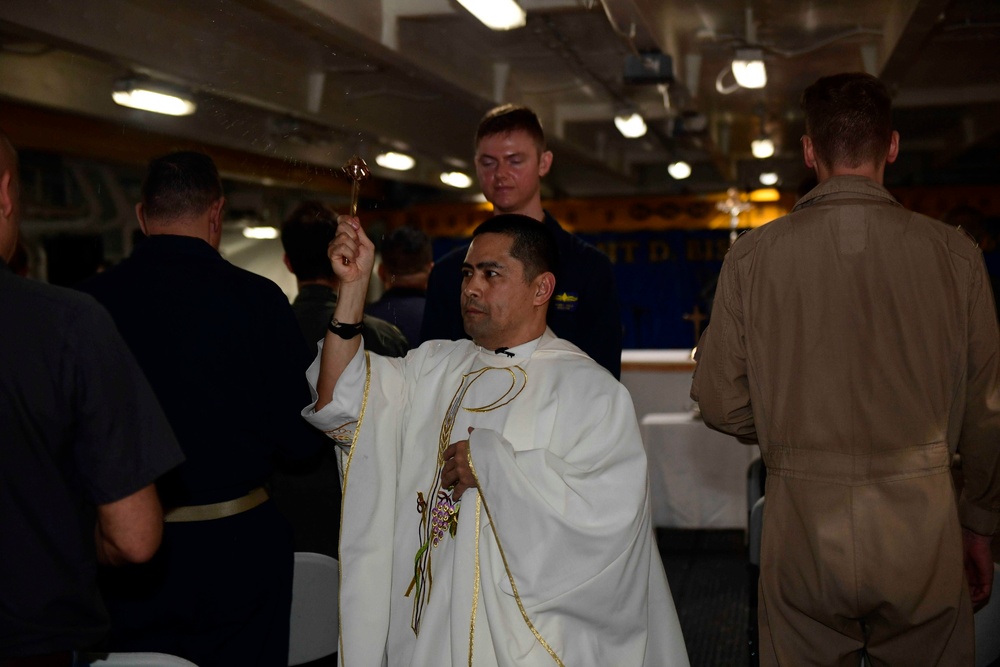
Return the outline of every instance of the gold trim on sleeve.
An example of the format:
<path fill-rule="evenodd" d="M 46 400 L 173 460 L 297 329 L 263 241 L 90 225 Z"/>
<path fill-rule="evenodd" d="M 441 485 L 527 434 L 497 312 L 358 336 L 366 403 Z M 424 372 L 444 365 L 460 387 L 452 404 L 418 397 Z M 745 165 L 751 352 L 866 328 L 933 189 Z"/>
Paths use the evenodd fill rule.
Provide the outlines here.
<path fill-rule="evenodd" d="M 351 426 L 358 424 L 358 420 L 352 420 L 333 428 L 322 432 L 342 447 L 353 441 L 354 437 L 354 431 L 356 431 L 357 425 L 352 431 Z"/>
<path fill-rule="evenodd" d="M 370 389 L 371 373 L 370 354 L 366 349 L 365 356 L 366 372 L 362 403 L 346 463 L 343 472 L 342 495 L 346 497 L 349 471 L 365 415 Z M 339 643 L 339 660 L 341 667 L 345 667 L 345 660 L 343 646 L 343 631 L 341 617 L 340 595 L 342 588 L 343 569 L 341 564 L 340 551 L 340 542 L 338 539 L 338 568 L 339 572 L 338 595 L 338 621 Z M 340 528 L 342 531 L 344 507 L 347 503 L 342 501 L 341 506 Z"/>

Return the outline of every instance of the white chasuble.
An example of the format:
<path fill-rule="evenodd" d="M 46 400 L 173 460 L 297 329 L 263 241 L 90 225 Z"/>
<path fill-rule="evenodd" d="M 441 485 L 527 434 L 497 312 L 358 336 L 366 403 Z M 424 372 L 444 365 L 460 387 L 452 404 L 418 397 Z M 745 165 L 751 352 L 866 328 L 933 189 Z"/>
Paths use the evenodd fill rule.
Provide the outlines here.
<path fill-rule="evenodd" d="M 350 667 L 532 666 L 659 667 L 688 665 L 683 640 L 651 529 L 645 456 L 631 401 L 624 387 L 576 347 L 548 331 L 539 339 L 497 355 L 468 341 L 430 341 L 398 360 L 358 352 L 338 382 L 332 402 L 316 413 L 309 405 L 302 415 L 342 446 L 344 491 L 340 543 L 341 581 L 341 664 Z M 469 439 L 471 460 L 480 489 L 468 489 L 457 503 L 440 484 L 441 454 L 452 442 Z M 315 388 L 319 356 L 307 374 Z"/>

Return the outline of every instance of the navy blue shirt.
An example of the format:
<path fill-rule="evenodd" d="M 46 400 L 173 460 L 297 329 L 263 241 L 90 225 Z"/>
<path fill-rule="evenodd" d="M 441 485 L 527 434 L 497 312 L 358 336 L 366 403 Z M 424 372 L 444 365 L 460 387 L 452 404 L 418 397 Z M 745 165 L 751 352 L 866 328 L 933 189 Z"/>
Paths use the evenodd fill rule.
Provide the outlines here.
<path fill-rule="evenodd" d="M 611 262 L 608 257 L 591 245 L 563 229 L 551 215 L 546 212 L 543 222 L 552 232 L 557 243 L 560 264 L 556 279 L 556 291 L 549 305 L 547 323 L 556 335 L 575 344 L 619 379 L 621 374 L 622 330 L 619 304 Z M 457 340 L 466 337 L 461 314 L 461 268 L 469 248 L 465 245 L 448 253 L 435 264 L 430 276 L 420 342 L 435 339 Z"/>
<path fill-rule="evenodd" d="M 366 313 L 391 323 L 400 329 L 406 338 L 410 347 L 416 347 L 420 341 L 420 333 L 426 301 L 426 294 L 425 290 L 414 288 L 394 287 L 384 292 L 380 299 L 366 307 Z"/>
<path fill-rule="evenodd" d="M 287 299 L 274 282 L 234 266 L 203 240 L 183 236 L 153 235 L 139 243 L 131 256 L 116 267 L 85 282 L 80 288 L 94 295 L 108 310 L 150 380 L 188 460 L 158 484 L 165 506 L 208 504 L 236 498 L 263 484 L 271 472 L 275 455 L 295 459 L 310 456 L 326 445 L 326 438 L 300 418 L 300 410 L 312 400 L 304 372 L 314 356 L 302 337 Z"/>
<path fill-rule="evenodd" d="M 88 295 L 15 276 L 0 259 L 0 453 L 0 658 L 87 648 L 104 637 L 110 623 L 98 593 L 95 538 L 96 506 L 117 501 L 139 491 L 182 460 L 181 451 L 150 387 L 106 311 Z"/>

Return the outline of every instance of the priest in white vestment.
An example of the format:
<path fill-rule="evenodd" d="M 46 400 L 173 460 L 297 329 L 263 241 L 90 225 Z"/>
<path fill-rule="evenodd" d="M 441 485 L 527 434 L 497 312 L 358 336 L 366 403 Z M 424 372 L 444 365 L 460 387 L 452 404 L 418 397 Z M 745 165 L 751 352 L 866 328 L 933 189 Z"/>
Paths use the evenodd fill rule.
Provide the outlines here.
<path fill-rule="evenodd" d="M 687 667 L 688 661 L 675 610 L 652 531 L 645 454 L 627 389 L 575 346 L 554 336 L 544 320 L 555 285 L 555 247 L 549 232 L 535 220 L 516 214 L 493 217 L 477 229 L 463 268 L 462 318 L 473 341 L 429 341 L 399 360 L 366 353 L 358 336 L 374 248 L 355 218 L 342 217 L 329 257 L 342 284 L 337 308 L 309 377 L 317 398 L 302 414 L 343 447 L 343 514 L 341 531 L 340 662 L 348 667 L 536 666 Z"/>

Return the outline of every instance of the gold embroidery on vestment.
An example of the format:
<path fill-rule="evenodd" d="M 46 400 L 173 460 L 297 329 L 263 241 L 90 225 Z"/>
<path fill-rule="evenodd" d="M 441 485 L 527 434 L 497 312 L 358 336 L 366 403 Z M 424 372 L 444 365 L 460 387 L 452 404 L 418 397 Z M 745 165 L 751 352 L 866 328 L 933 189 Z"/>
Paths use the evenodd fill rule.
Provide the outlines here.
<path fill-rule="evenodd" d="M 435 540 L 435 508 L 441 503 L 450 503 L 450 496 L 442 499 L 440 495 L 449 496 L 451 490 L 441 491 L 441 476 L 444 464 L 443 455 L 451 443 L 453 429 L 460 409 L 470 412 L 485 413 L 504 407 L 516 398 L 526 386 L 527 374 L 520 366 L 506 367 L 486 367 L 464 374 L 460 385 L 454 395 L 444 418 L 439 435 L 439 445 L 437 459 L 437 470 L 430 489 L 425 498 L 419 526 L 420 545 L 414 558 L 414 576 L 407 589 L 406 596 L 414 592 L 413 610 L 411 616 L 411 629 L 418 634 L 423 609 L 429 599 L 433 583 L 433 550 L 437 544 Z M 461 404 L 472 385 L 490 371 L 503 371 L 510 375 L 511 383 L 499 398 L 484 406 L 463 408 Z M 449 532 L 454 537 L 460 506 L 460 501 L 453 503 Z M 520 373 L 521 383 L 517 382 Z"/>
<path fill-rule="evenodd" d="M 497 545 L 516 603 L 525 623 L 536 639 L 549 654 L 559 667 L 565 667 L 565 665 L 535 627 L 529 618 L 524 607 L 511 572 L 494 522 L 491 515 L 488 504 L 483 494 L 483 490 L 479 485 L 479 480 L 475 469 L 470 450 L 469 465 L 477 484 L 478 491 L 477 500 L 481 502 L 486 511 L 487 517 L 490 523 L 490 527 Z M 478 564 L 478 532 L 477 535 L 477 549 L 476 556 Z"/>
<path fill-rule="evenodd" d="M 477 492 L 475 518 L 475 546 L 473 594 L 470 625 L 469 657 L 468 659 L 469 667 L 473 667 L 474 642 L 476 621 L 481 579 L 480 568 L 479 548 L 481 524 L 481 500 Z"/>
<path fill-rule="evenodd" d="M 344 445 L 353 440 L 354 434 L 350 427 L 355 424 L 359 424 L 357 420 L 352 420 L 331 429 L 325 430 L 322 432 L 333 440 L 339 445 Z M 357 427 L 353 430 L 356 432 Z"/>
<path fill-rule="evenodd" d="M 518 366 L 513 367 L 495 368 L 489 368 L 483 369 L 483 371 L 494 370 L 503 370 L 508 372 L 511 377 L 511 386 L 504 393 L 501 397 L 489 405 L 477 408 L 462 408 L 469 412 L 479 413 L 488 412 L 505 406 L 514 400 L 523 390 L 526 385 L 527 377 L 525 371 Z M 513 370 L 519 371 L 523 380 L 520 387 L 514 395 L 507 398 L 517 385 L 517 377 Z"/>

